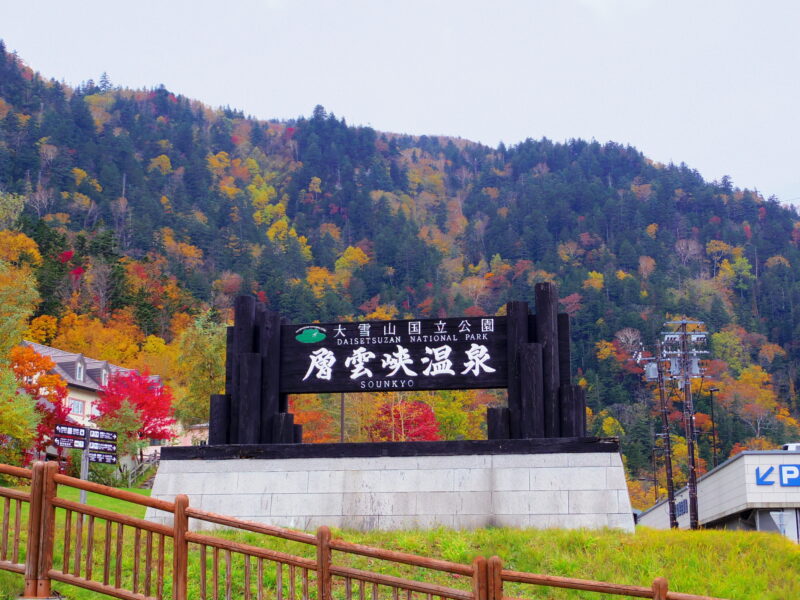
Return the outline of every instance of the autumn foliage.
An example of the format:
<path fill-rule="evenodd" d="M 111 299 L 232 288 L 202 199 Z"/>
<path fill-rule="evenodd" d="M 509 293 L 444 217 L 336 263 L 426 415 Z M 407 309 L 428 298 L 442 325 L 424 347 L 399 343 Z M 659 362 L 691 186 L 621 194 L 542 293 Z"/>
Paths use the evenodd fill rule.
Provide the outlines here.
<path fill-rule="evenodd" d="M 431 407 L 424 403 L 401 400 L 397 402 L 388 402 L 381 405 L 378 409 L 375 422 L 367 428 L 371 441 L 391 441 L 395 442 L 420 441 L 436 441 L 441 439 L 438 423 Z"/>
<path fill-rule="evenodd" d="M 88 82 L 75 89 L 43 78 L 0 44 L 0 163 L 5 164 L 0 187 L 0 362 L 22 337 L 118 365 L 157 373 L 172 389 L 184 425 L 208 420 L 208 395 L 222 392 L 225 376 L 222 356 L 234 295 L 253 294 L 292 323 L 500 315 L 508 300 L 534 301 L 537 282 L 555 281 L 571 325 L 575 375 L 596 415 L 591 433 L 619 435 L 629 474 L 638 479 L 651 468 L 652 432 L 661 427 L 652 392 L 634 360 L 639 343 L 650 345 L 670 313 L 706 322 L 711 338 L 704 385 L 694 389 L 701 457 L 800 438 L 800 220 L 795 209 L 752 190 L 736 188 L 728 178 L 710 183 L 684 164 L 659 165 L 632 147 L 611 142 L 531 140 L 495 148 L 457 138 L 392 134 L 352 125 L 319 107 L 290 123 L 259 121 L 232 108 L 214 109 L 166 89 L 132 90 Z M 346 394 L 345 440 L 400 439 L 438 435 L 448 440 L 485 437 L 485 404 L 502 405 L 504 394 L 465 392 L 374 397 Z M 297 400 L 292 406 L 310 441 L 330 440 L 338 435 L 339 396 Z M 716 387 L 717 446 L 709 442 L 710 386 Z M 682 407 L 671 392 L 668 407 L 673 434 L 680 437 Z"/>
<path fill-rule="evenodd" d="M 36 410 L 41 414 L 41 419 L 37 427 L 37 433 L 35 444 L 37 450 L 42 451 L 50 444 L 56 424 L 67 422 L 69 413 L 69 408 L 66 403 L 67 393 L 67 383 L 63 378 L 56 374 L 49 372 L 55 367 L 55 363 L 48 357 L 40 355 L 28 346 L 17 346 L 10 351 L 10 364 L 20 386 L 28 395 L 36 401 Z"/>
<path fill-rule="evenodd" d="M 139 416 L 140 424 L 138 431 L 130 433 L 137 435 L 141 439 L 171 439 L 174 435 L 172 428 L 175 423 L 172 404 L 173 398 L 171 390 L 154 379 L 147 373 L 141 374 L 137 372 L 120 373 L 112 374 L 100 393 L 97 408 L 100 418 L 107 417 L 113 418 L 120 410 L 124 402 L 132 406 Z"/>

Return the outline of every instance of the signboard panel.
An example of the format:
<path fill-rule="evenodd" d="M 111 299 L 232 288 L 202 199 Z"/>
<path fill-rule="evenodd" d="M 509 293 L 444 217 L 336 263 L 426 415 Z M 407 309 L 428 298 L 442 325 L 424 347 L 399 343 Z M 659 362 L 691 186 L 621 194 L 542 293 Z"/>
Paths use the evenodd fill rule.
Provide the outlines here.
<path fill-rule="evenodd" d="M 117 438 L 117 433 L 112 431 L 91 429 L 89 431 L 90 439 L 95 439 L 105 441 L 116 442 Z"/>
<path fill-rule="evenodd" d="M 505 317 L 464 317 L 457 318 L 295 325 L 283 325 L 281 331 L 281 393 L 355 392 L 487 388 L 507 388 L 507 325 Z"/>
<path fill-rule="evenodd" d="M 116 443 L 110 442 L 102 442 L 90 441 L 88 448 L 91 451 L 103 452 L 108 453 L 112 453 L 116 454 L 117 448 Z"/>
<path fill-rule="evenodd" d="M 780 487 L 800 487 L 800 464 L 779 464 L 777 473 L 774 465 L 756 467 L 755 472 L 755 483 L 759 486 L 773 486 L 777 482 Z"/>
<path fill-rule="evenodd" d="M 57 447 L 74 449 L 87 450 L 87 432 L 88 439 L 89 460 L 93 462 L 104 462 L 112 464 L 116 464 L 116 457 L 111 461 L 104 459 L 95 459 L 100 454 L 108 454 L 115 455 L 117 451 L 117 433 L 112 431 L 91 429 L 67 424 L 57 424 L 54 429 L 55 434 L 52 441 Z"/>
<path fill-rule="evenodd" d="M 103 453 L 93 452 L 89 451 L 88 454 L 88 460 L 91 462 L 109 464 L 117 464 L 117 459 L 116 455 Z"/>
<path fill-rule="evenodd" d="M 54 429 L 55 434 L 59 436 L 74 437 L 83 439 L 86 434 L 86 429 L 82 427 L 71 425 L 61 424 L 57 424 Z"/>
<path fill-rule="evenodd" d="M 54 445 L 58 447 L 64 448 L 85 449 L 85 440 L 66 437 L 54 436 L 53 441 Z"/>

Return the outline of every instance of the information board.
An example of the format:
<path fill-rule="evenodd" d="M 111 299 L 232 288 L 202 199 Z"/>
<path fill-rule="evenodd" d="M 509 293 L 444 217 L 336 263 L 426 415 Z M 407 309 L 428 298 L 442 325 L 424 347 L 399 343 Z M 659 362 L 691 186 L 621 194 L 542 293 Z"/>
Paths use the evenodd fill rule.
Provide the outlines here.
<path fill-rule="evenodd" d="M 117 458 L 117 433 L 112 431 L 87 428 L 68 424 L 57 424 L 54 429 L 53 444 L 58 447 L 83 450 L 88 456 L 88 461 L 109 464 L 117 464 Z"/>
<path fill-rule="evenodd" d="M 460 318 L 317 324 L 283 325 L 281 332 L 281 393 L 352 392 L 492 388 L 506 387 L 508 376 L 507 351 L 507 326 L 505 317 L 464 317 Z"/>

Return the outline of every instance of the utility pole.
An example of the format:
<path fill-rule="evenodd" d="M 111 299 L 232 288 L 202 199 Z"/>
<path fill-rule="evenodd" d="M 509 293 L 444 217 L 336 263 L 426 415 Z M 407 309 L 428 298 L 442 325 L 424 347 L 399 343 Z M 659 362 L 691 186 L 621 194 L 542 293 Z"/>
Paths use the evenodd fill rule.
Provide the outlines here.
<path fill-rule="evenodd" d="M 681 371 L 684 390 L 684 418 L 689 468 L 688 484 L 690 523 L 690 528 L 694 530 L 699 528 L 695 447 L 694 412 L 690 375 L 690 362 L 688 340 L 687 324 L 684 320 L 680 325 L 681 349 Z"/>
<path fill-rule="evenodd" d="M 668 504 L 670 527 L 674 529 L 678 527 L 675 502 L 674 481 L 673 476 L 671 442 L 668 414 L 668 410 L 666 401 L 665 384 L 663 372 L 663 352 L 661 343 L 657 342 L 657 349 L 656 363 L 657 367 L 657 376 L 662 423 L 665 455 L 665 462 L 666 478 L 668 497 Z"/>
<path fill-rule="evenodd" d="M 710 404 L 712 428 L 712 446 L 713 466 L 714 468 L 718 465 L 717 454 L 717 437 L 714 408 L 714 393 L 719 391 L 719 388 L 713 387 L 708 389 L 710 396 Z"/>
<path fill-rule="evenodd" d="M 701 376 L 699 357 L 707 352 L 696 348 L 707 341 L 707 334 L 704 329 L 704 322 L 684 320 L 664 323 L 673 330 L 662 333 L 666 347 L 664 357 L 670 357 L 671 367 L 671 374 L 683 388 L 683 416 L 688 458 L 688 484 L 690 529 L 699 529 L 697 489 L 695 417 L 690 379 Z M 693 331 L 689 330 L 689 325 L 693 326 Z"/>
<path fill-rule="evenodd" d="M 654 442 L 651 455 L 652 454 L 651 458 L 652 462 L 652 480 L 654 492 L 654 502 L 658 502 L 658 485 L 657 466 L 656 447 Z"/>

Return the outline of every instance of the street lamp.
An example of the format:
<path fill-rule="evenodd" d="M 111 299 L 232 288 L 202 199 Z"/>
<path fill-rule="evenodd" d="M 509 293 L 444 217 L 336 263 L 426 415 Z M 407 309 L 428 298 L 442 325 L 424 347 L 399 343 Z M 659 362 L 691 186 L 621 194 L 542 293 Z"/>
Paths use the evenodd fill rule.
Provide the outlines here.
<path fill-rule="evenodd" d="M 718 392 L 720 388 L 712 387 L 709 388 L 710 400 L 711 417 L 712 425 L 712 445 L 713 467 L 717 467 L 717 439 L 715 419 L 714 410 L 714 392 Z"/>

